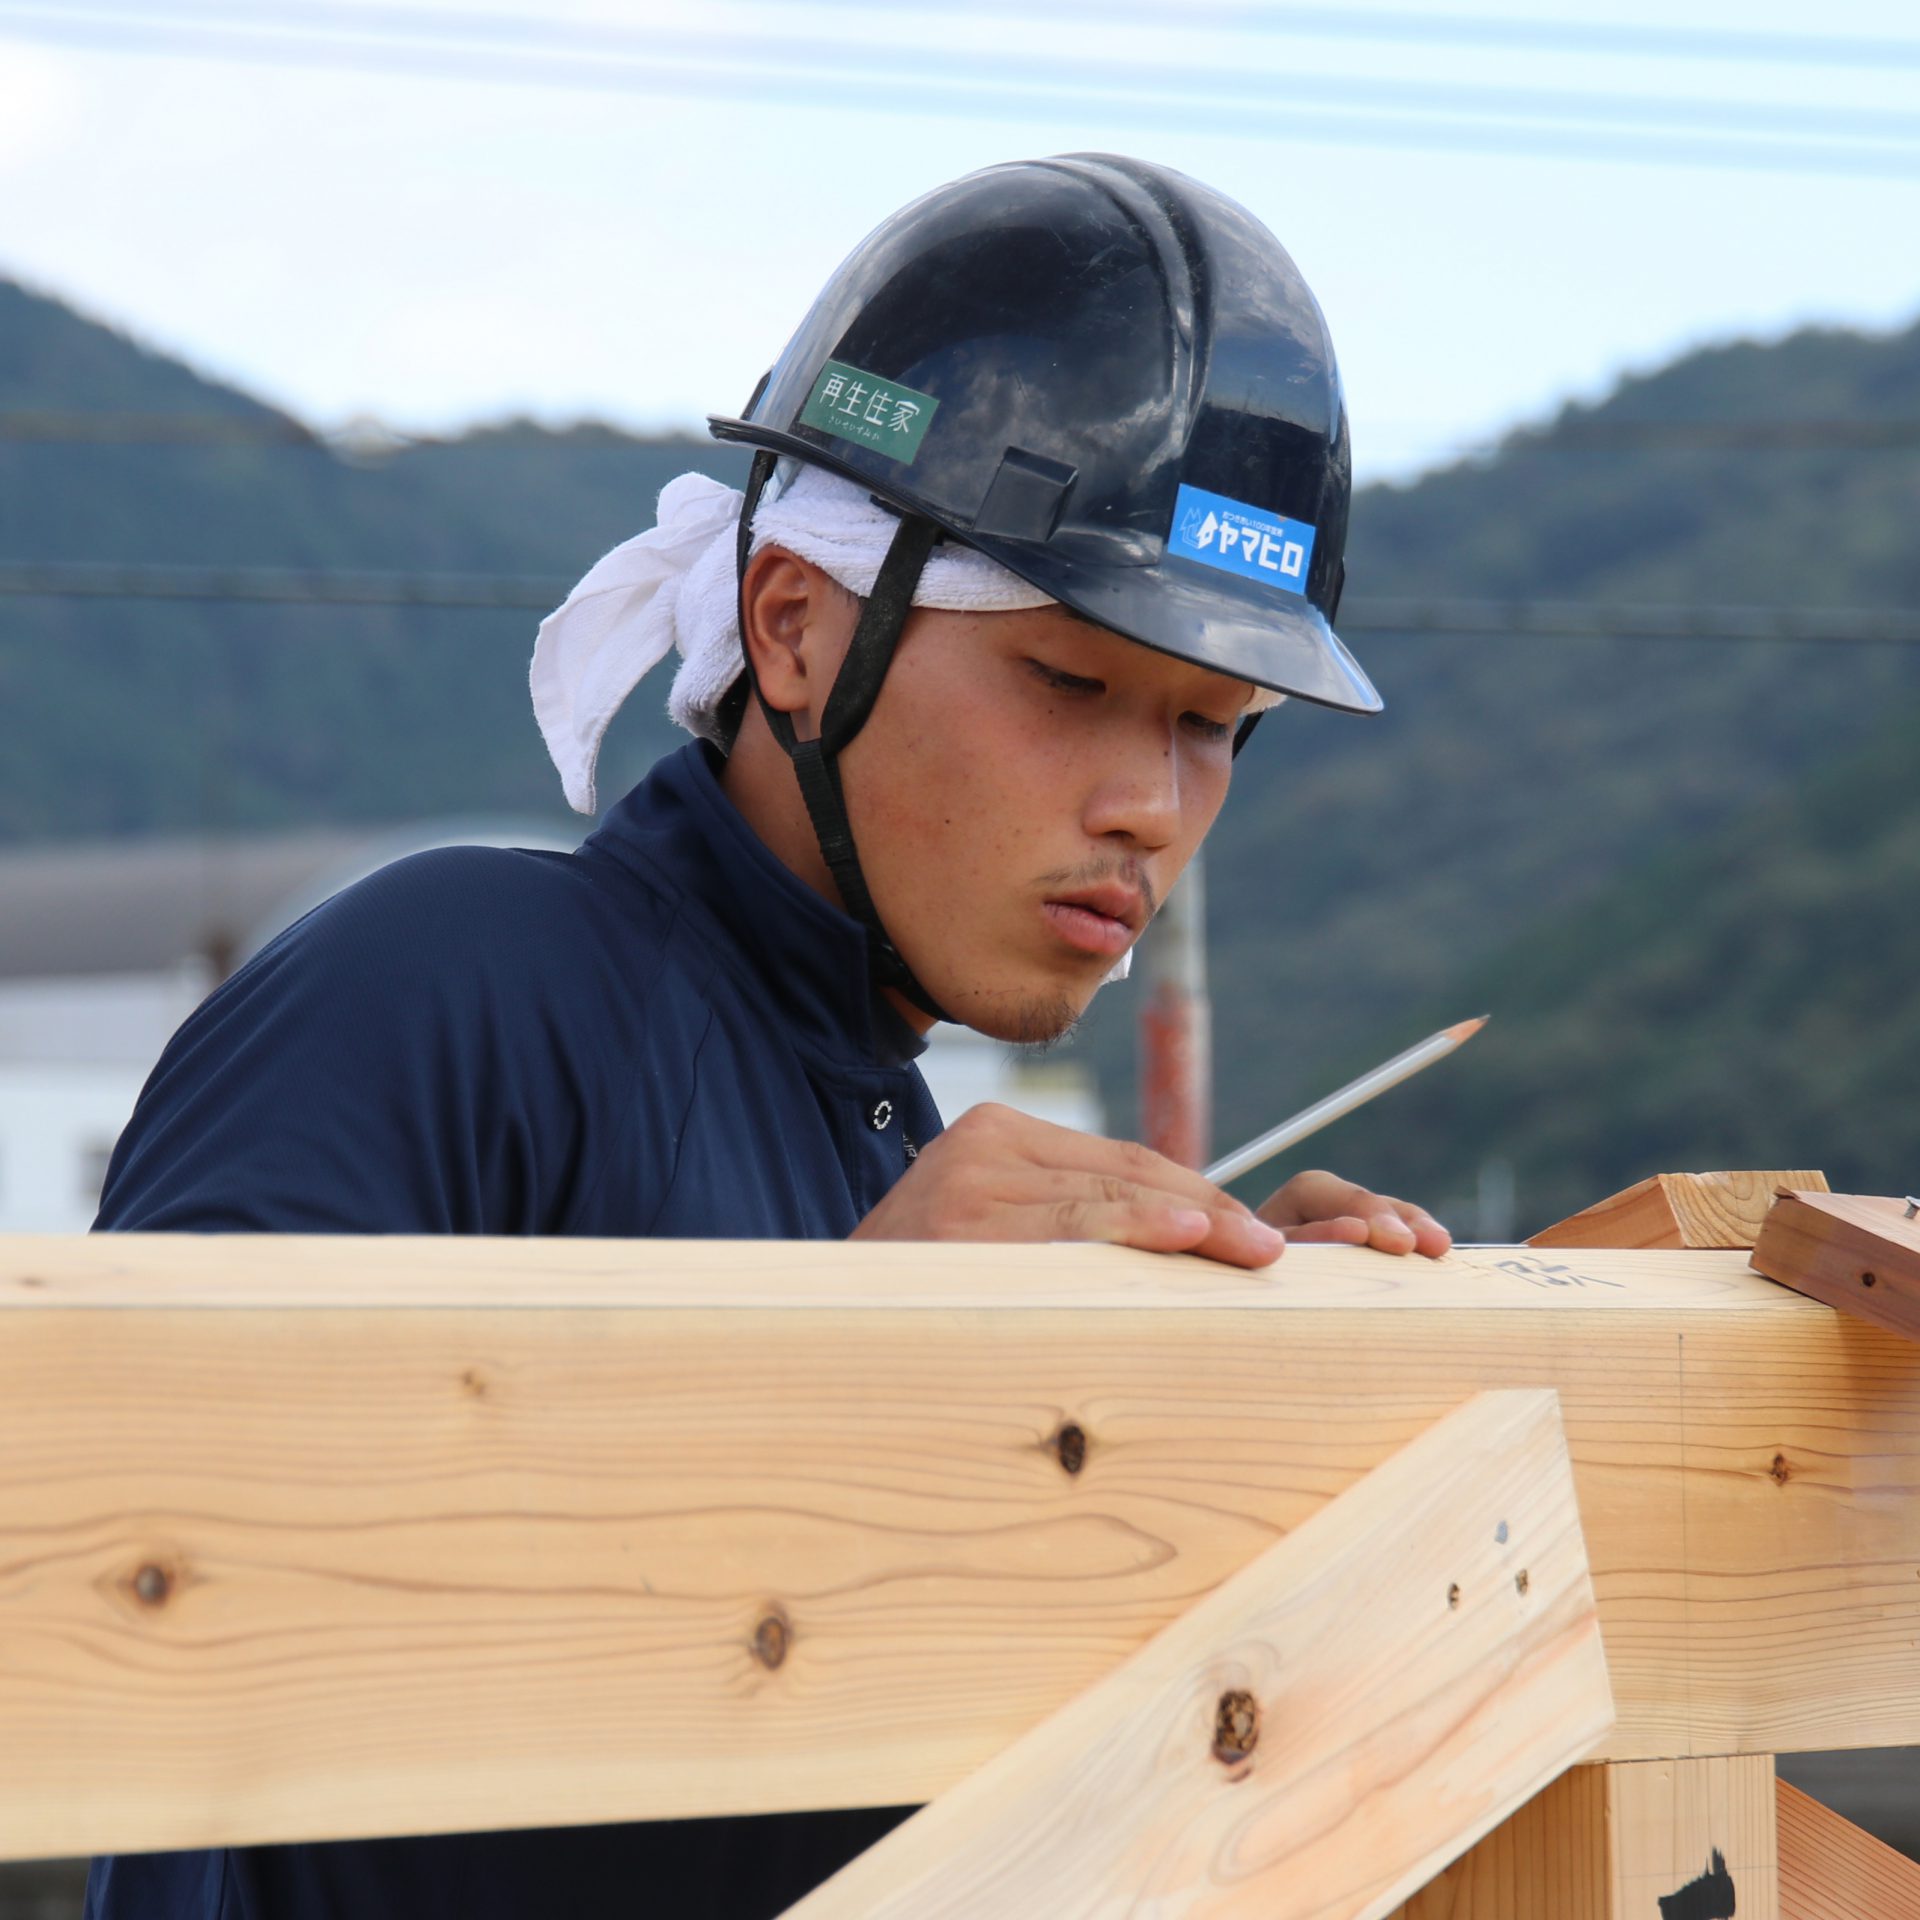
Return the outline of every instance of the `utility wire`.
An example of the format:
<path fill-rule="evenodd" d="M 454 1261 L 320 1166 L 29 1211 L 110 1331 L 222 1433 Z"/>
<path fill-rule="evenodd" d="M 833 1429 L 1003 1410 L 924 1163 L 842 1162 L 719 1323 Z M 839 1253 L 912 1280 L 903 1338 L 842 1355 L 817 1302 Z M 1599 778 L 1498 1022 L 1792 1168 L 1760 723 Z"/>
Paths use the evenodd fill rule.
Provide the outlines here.
<path fill-rule="evenodd" d="M 897 67 L 864 67 L 850 90 L 845 62 L 837 57 L 808 67 L 748 65 L 724 42 L 707 65 L 596 55 L 584 58 L 530 54 L 525 46 L 425 45 L 400 38 L 196 23 L 12 1 L 0 5 L 0 30 L 91 51 L 238 59 L 250 62 L 637 93 L 677 99 L 693 95 L 863 115 L 889 112 L 1031 123 L 1038 117 L 1117 114 L 1131 125 L 1351 146 L 1468 152 L 1902 179 L 1920 178 L 1920 150 L 1883 130 L 1880 144 L 1860 140 L 1693 137 L 1687 127 L 1568 126 L 1570 95 L 1500 96 L 1503 112 L 1532 113 L 1539 123 L 1486 124 L 1492 90 L 1477 90 L 1483 104 L 1475 109 L 1437 91 L 1419 115 L 1330 112 L 1317 104 L 1318 92 L 1283 106 L 1256 104 L 1168 96 L 1153 69 L 1142 69 L 1142 93 L 1088 91 L 1047 76 L 1034 83 L 1003 74 L 976 85 L 927 79 L 925 50 L 901 48 Z M 1328 82 L 1391 108 L 1407 102 L 1380 83 Z M 1607 118 L 1652 116 L 1660 103 L 1629 96 L 1607 109 Z M 1790 129 L 1793 108 L 1784 106 L 1755 124 Z M 1719 111 L 1764 113 L 1755 103 L 1730 103 Z"/>
<path fill-rule="evenodd" d="M 1022 76 L 1009 49 L 979 56 L 948 45 L 938 51 L 939 78 L 1016 92 L 1035 86 L 1057 90 L 1064 78 L 1076 92 L 1112 90 L 1161 102 L 1174 98 L 1236 99 L 1262 106 L 1388 108 L 1426 113 L 1550 121 L 1595 120 L 1690 134 L 1703 127 L 1787 137 L 1920 141 L 1920 113 L 1855 106 L 1808 106 L 1802 103 L 1397 81 L 1379 78 L 1100 58 L 1076 51 L 1067 69 L 1054 54 L 1043 57 L 1040 77 Z M 630 28 L 551 15 L 473 12 L 381 4 L 319 5 L 283 0 L 269 8 L 242 0 L 176 0 L 167 14 L 110 0 L 71 0 L 56 9 L 44 0 L 9 0 L 0 15 L 53 21 L 189 28 L 209 20 L 297 50 L 344 40 L 351 44 L 487 47 L 516 57 L 590 54 L 653 63 L 663 60 L 723 68 L 740 63 L 744 44 L 755 65 L 838 83 L 901 80 L 901 62 L 926 58 L 928 48 L 905 43 L 848 45 L 823 35 L 789 38 Z"/>
<path fill-rule="evenodd" d="M 1472 13 L 1258 3 L 1218 7 L 1206 21 L 1206 36 L 1288 38 L 1623 57 L 1826 68 L 1871 72 L 1920 68 L 1920 38 L 1583 20 L 1561 21 Z M 258 23 L 281 22 L 349 32 L 369 27 L 432 32 L 455 29 L 509 34 L 525 28 L 581 45 L 586 35 L 605 46 L 609 34 L 643 46 L 666 29 L 612 29 L 594 20 L 384 4 L 379 0 L 281 0 L 269 7 L 258 0 L 184 0 L 188 10 L 200 17 Z M 950 0 L 943 12 L 917 16 L 946 30 L 942 59 L 951 51 L 955 29 L 972 22 L 1014 18 L 1024 26 L 1058 24 L 1163 33 L 1178 20 L 1161 0 Z M 902 18 L 898 0 L 818 0 L 808 9 L 785 0 L 765 0 L 757 10 L 789 22 L 794 15 L 882 14 L 895 24 Z M 143 17 L 152 9 L 96 1 L 90 10 Z"/>
<path fill-rule="evenodd" d="M 424 449 L 458 447 L 462 454 L 527 453 L 530 441 L 511 430 L 481 429 L 454 435 L 411 434 L 370 421 L 353 421 L 333 430 L 313 428 L 287 416 L 240 413 L 0 408 L 0 445 L 120 446 L 285 445 L 322 449 L 356 465 L 377 465 L 391 456 Z M 1539 454 L 1605 454 L 1655 452 L 1849 452 L 1902 451 L 1920 448 L 1920 418 L 1891 417 L 1875 420 L 1819 418 L 1575 419 L 1487 438 L 1434 442 L 1435 457 L 1529 457 Z M 718 451 L 697 432 L 640 436 L 604 424 L 583 422 L 583 430 L 610 448 Z M 535 444 L 563 451 L 568 430 L 541 428 Z"/>
<path fill-rule="evenodd" d="M 1206 32 L 1541 52 L 1829 67 L 1875 72 L 1920 67 L 1920 38 L 1668 26 L 1606 21 L 1551 21 L 1505 16 L 1298 5 L 1247 4 L 1217 11 L 1206 19 Z M 1165 29 L 1175 16 L 1160 0 L 983 0 L 962 0 L 958 15 L 1054 23 Z M 898 0 L 831 0 L 835 10 L 897 12 Z"/>
<path fill-rule="evenodd" d="M 1920 609 L 1860 607 L 1817 608 L 1574 602 L 1549 600 L 1377 597 L 1357 599 L 1343 611 L 1340 624 L 1346 632 L 1837 644 L 1920 645 Z M 139 566 L 71 563 L 0 563 L 0 596 L 131 601 L 412 607 L 545 613 L 558 605 L 576 582 L 560 575 L 374 571 L 256 567 Z"/>

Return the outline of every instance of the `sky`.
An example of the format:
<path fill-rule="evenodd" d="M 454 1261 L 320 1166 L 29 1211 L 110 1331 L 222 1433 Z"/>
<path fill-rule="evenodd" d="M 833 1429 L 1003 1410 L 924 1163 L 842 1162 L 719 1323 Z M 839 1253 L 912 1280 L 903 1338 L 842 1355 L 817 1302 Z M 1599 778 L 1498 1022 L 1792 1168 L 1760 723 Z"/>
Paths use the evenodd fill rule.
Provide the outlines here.
<path fill-rule="evenodd" d="M 0 271 L 330 430 L 367 415 L 400 432 L 443 432 L 515 414 L 682 430 L 741 405 L 835 263 L 887 213 L 938 182 L 1000 159 L 1089 148 L 1137 153 L 1193 173 L 1245 203 L 1281 238 L 1322 300 L 1343 366 L 1362 477 L 1407 475 L 1705 342 L 1779 335 L 1809 321 L 1883 329 L 1920 317 L 1920 25 L 1909 0 L 1832 0 L 1817 12 L 1778 0 L 1402 0 L 1400 5 L 1160 5 L 1144 0 L 990 0 L 912 9 L 878 0 L 491 0 L 203 0 L 0 0 Z"/>

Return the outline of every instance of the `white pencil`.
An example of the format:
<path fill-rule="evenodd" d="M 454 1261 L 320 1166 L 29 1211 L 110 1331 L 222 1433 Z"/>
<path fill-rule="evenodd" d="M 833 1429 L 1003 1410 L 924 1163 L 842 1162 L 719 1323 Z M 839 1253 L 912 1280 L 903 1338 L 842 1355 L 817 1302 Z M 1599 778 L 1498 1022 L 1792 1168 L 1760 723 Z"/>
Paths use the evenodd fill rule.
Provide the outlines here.
<path fill-rule="evenodd" d="M 1305 1138 L 1455 1050 L 1487 1023 L 1489 1016 L 1481 1016 L 1446 1028 L 1390 1059 L 1208 1166 L 1204 1177 L 1222 1185 Z"/>

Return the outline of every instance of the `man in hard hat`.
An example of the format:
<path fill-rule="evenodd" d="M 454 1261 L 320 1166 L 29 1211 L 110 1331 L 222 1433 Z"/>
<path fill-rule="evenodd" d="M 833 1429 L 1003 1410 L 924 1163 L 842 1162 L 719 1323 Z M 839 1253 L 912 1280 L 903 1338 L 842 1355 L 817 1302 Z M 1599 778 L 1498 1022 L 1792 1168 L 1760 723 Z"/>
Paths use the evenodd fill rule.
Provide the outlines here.
<path fill-rule="evenodd" d="M 669 708 L 697 740 L 658 764 L 575 854 L 445 849 L 389 866 L 303 919 L 212 995 L 167 1049 L 113 1158 L 99 1224 L 110 1229 L 1104 1241 L 1264 1266 L 1288 1233 L 1438 1255 L 1448 1237 L 1422 1210 L 1321 1173 L 1297 1175 L 1255 1213 L 1167 1159 L 989 1107 L 943 1128 L 913 1061 L 939 1018 L 1021 1042 L 1064 1033 L 1124 959 L 1211 825 L 1255 720 L 1287 695 L 1364 713 L 1381 702 L 1334 632 L 1350 486 L 1344 402 L 1322 316 L 1284 250 L 1244 209 L 1187 178 L 1128 159 L 1078 156 L 988 169 L 931 193 L 879 227 L 838 270 L 746 410 L 713 430 L 756 451 L 745 495 L 689 475 L 664 491 L 657 527 L 606 556 L 542 628 L 531 673 L 536 714 L 573 804 L 594 811 L 594 759 L 609 719 L 649 667 L 678 650 Z M 780 1911 L 892 1825 L 897 1810 L 244 1849 L 97 1861 L 88 1892 L 93 1920 L 404 1920 L 636 1912 L 746 1920 Z"/>

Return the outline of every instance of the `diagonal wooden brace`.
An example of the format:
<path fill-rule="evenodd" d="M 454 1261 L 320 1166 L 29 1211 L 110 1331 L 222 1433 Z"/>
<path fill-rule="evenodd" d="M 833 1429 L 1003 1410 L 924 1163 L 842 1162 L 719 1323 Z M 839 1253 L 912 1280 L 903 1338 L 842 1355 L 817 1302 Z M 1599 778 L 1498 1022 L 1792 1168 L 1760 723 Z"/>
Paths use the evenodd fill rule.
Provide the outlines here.
<path fill-rule="evenodd" d="M 1594 1746 L 1614 1717 L 1568 1456 L 1553 1391 L 1484 1393 L 1426 1431 L 1177 1619 L 1127 1661 L 790 1910 L 789 1919 L 1098 1920 L 1098 1916 L 1256 1916 L 1265 1920 L 1376 1920 Z"/>

